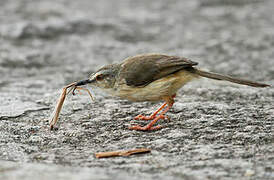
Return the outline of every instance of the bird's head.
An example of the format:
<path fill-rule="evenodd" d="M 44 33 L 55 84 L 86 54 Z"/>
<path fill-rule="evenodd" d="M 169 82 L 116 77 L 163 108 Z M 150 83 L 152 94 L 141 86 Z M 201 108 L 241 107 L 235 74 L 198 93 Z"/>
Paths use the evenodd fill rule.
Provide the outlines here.
<path fill-rule="evenodd" d="M 113 88 L 114 85 L 116 81 L 116 78 L 118 74 L 120 67 L 120 65 L 118 64 L 110 64 L 112 65 L 108 65 L 104 66 L 97 71 L 91 74 L 88 79 L 84 80 L 78 82 L 75 86 L 79 86 L 86 85 L 86 84 L 95 86 L 105 89 Z"/>

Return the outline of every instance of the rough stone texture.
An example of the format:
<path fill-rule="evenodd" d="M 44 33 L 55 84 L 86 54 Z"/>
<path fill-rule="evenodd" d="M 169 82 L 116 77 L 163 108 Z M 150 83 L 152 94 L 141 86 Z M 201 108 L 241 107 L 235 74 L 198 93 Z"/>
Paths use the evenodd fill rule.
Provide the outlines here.
<path fill-rule="evenodd" d="M 128 56 L 150 52 L 158 52 L 187 57 L 199 63 L 200 67 L 214 71 L 263 82 L 274 85 L 274 0 L 191 0 L 149 1 L 145 0 L 133 1 L 117 0 L 113 1 L 69 0 L 0 0 L 0 101 L 0 179 L 10 180 L 15 179 L 129 179 L 274 179 L 274 87 L 260 89 L 203 79 L 189 84 L 178 93 L 174 107 L 168 114 L 171 120 L 158 122 L 166 127 L 161 130 L 153 132 L 137 132 L 126 129 L 132 123 L 147 123 L 133 121 L 132 117 L 142 112 L 151 113 L 159 104 L 146 103 L 134 103 L 107 96 L 97 89 L 91 89 L 96 98 L 96 102 L 91 102 L 87 94 L 68 97 L 61 113 L 58 131 L 49 131 L 48 120 L 63 86 L 77 80 L 83 79 L 102 65 L 120 61 Z M 135 148 L 139 147 L 152 148 L 151 154 L 104 159 L 95 159 L 93 152 Z"/>

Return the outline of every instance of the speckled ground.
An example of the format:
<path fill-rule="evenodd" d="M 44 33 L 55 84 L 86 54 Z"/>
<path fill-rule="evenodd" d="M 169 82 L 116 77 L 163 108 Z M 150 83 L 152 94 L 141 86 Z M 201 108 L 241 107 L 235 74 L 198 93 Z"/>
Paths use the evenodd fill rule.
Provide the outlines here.
<path fill-rule="evenodd" d="M 0 7 L 0 139 L 0 179 L 10 180 L 15 179 L 170 179 L 274 179 L 274 50 L 274 5 L 274 0 L 209 0 L 131 1 L 119 0 L 114 1 L 66 0 L 0 0 Z M 174 107 L 168 114 L 170 121 L 163 120 L 158 123 L 166 127 L 156 132 L 139 132 L 127 130 L 128 126 L 135 123 L 146 124 L 132 120 L 134 116 L 142 112 L 151 113 L 159 104 L 147 103 L 134 103 L 107 96 L 97 89 L 91 89 L 96 98 L 96 102 L 91 102 L 87 94 L 68 97 L 62 110 L 57 131 L 49 131 L 48 120 L 58 98 L 62 87 L 74 81 L 84 79 L 102 65 L 120 61 L 129 56 L 149 52 L 157 52 L 187 57 L 198 62 L 201 68 L 238 77 L 269 83 L 273 87 L 260 89 L 203 79 L 186 85 L 177 95 Z M 152 148 L 152 153 L 127 157 L 100 159 L 94 158 L 94 152 L 137 148 L 139 147 Z"/>

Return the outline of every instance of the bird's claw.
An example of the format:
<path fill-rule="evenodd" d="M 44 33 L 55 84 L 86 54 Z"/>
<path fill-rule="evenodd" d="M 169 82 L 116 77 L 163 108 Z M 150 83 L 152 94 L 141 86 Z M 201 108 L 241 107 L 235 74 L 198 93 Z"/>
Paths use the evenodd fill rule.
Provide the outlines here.
<path fill-rule="evenodd" d="M 138 120 L 152 120 L 156 118 L 156 116 L 155 115 L 147 116 L 139 115 L 137 116 L 133 119 Z M 168 116 L 161 115 L 157 116 L 160 118 L 158 119 L 169 119 Z"/>
<path fill-rule="evenodd" d="M 134 126 L 129 127 L 130 130 L 145 131 L 147 131 L 158 130 L 162 128 L 163 127 L 159 125 L 151 127 L 152 126 L 146 126 L 142 127 L 138 125 Z"/>
<path fill-rule="evenodd" d="M 136 120 L 151 120 L 155 118 L 156 117 L 150 116 L 144 116 L 140 114 L 141 115 L 139 115 L 133 118 Z"/>

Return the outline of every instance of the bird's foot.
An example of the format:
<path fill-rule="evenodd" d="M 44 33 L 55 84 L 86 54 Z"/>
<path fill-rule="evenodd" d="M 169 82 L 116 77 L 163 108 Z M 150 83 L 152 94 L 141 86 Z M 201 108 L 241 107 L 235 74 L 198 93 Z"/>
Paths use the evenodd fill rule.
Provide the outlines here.
<path fill-rule="evenodd" d="M 129 127 L 130 130 L 145 131 L 149 131 L 158 130 L 162 128 L 163 127 L 159 125 L 151 127 L 152 126 L 147 125 L 143 127 L 142 127 L 138 125 L 134 126 Z"/>
<path fill-rule="evenodd" d="M 141 115 L 139 115 L 133 118 L 136 120 L 152 120 L 156 118 L 156 115 L 146 116 L 144 116 L 140 114 Z M 168 116 L 161 115 L 157 116 L 160 118 L 158 119 L 169 119 Z"/>
<path fill-rule="evenodd" d="M 158 130 L 162 128 L 163 127 L 159 125 L 157 126 L 152 126 L 160 119 L 164 119 L 167 117 L 163 115 L 159 115 L 153 119 L 150 123 L 143 127 L 142 127 L 138 125 L 129 127 L 129 129 L 134 130 L 145 131 Z M 146 120 L 148 119 L 143 119 Z"/>

